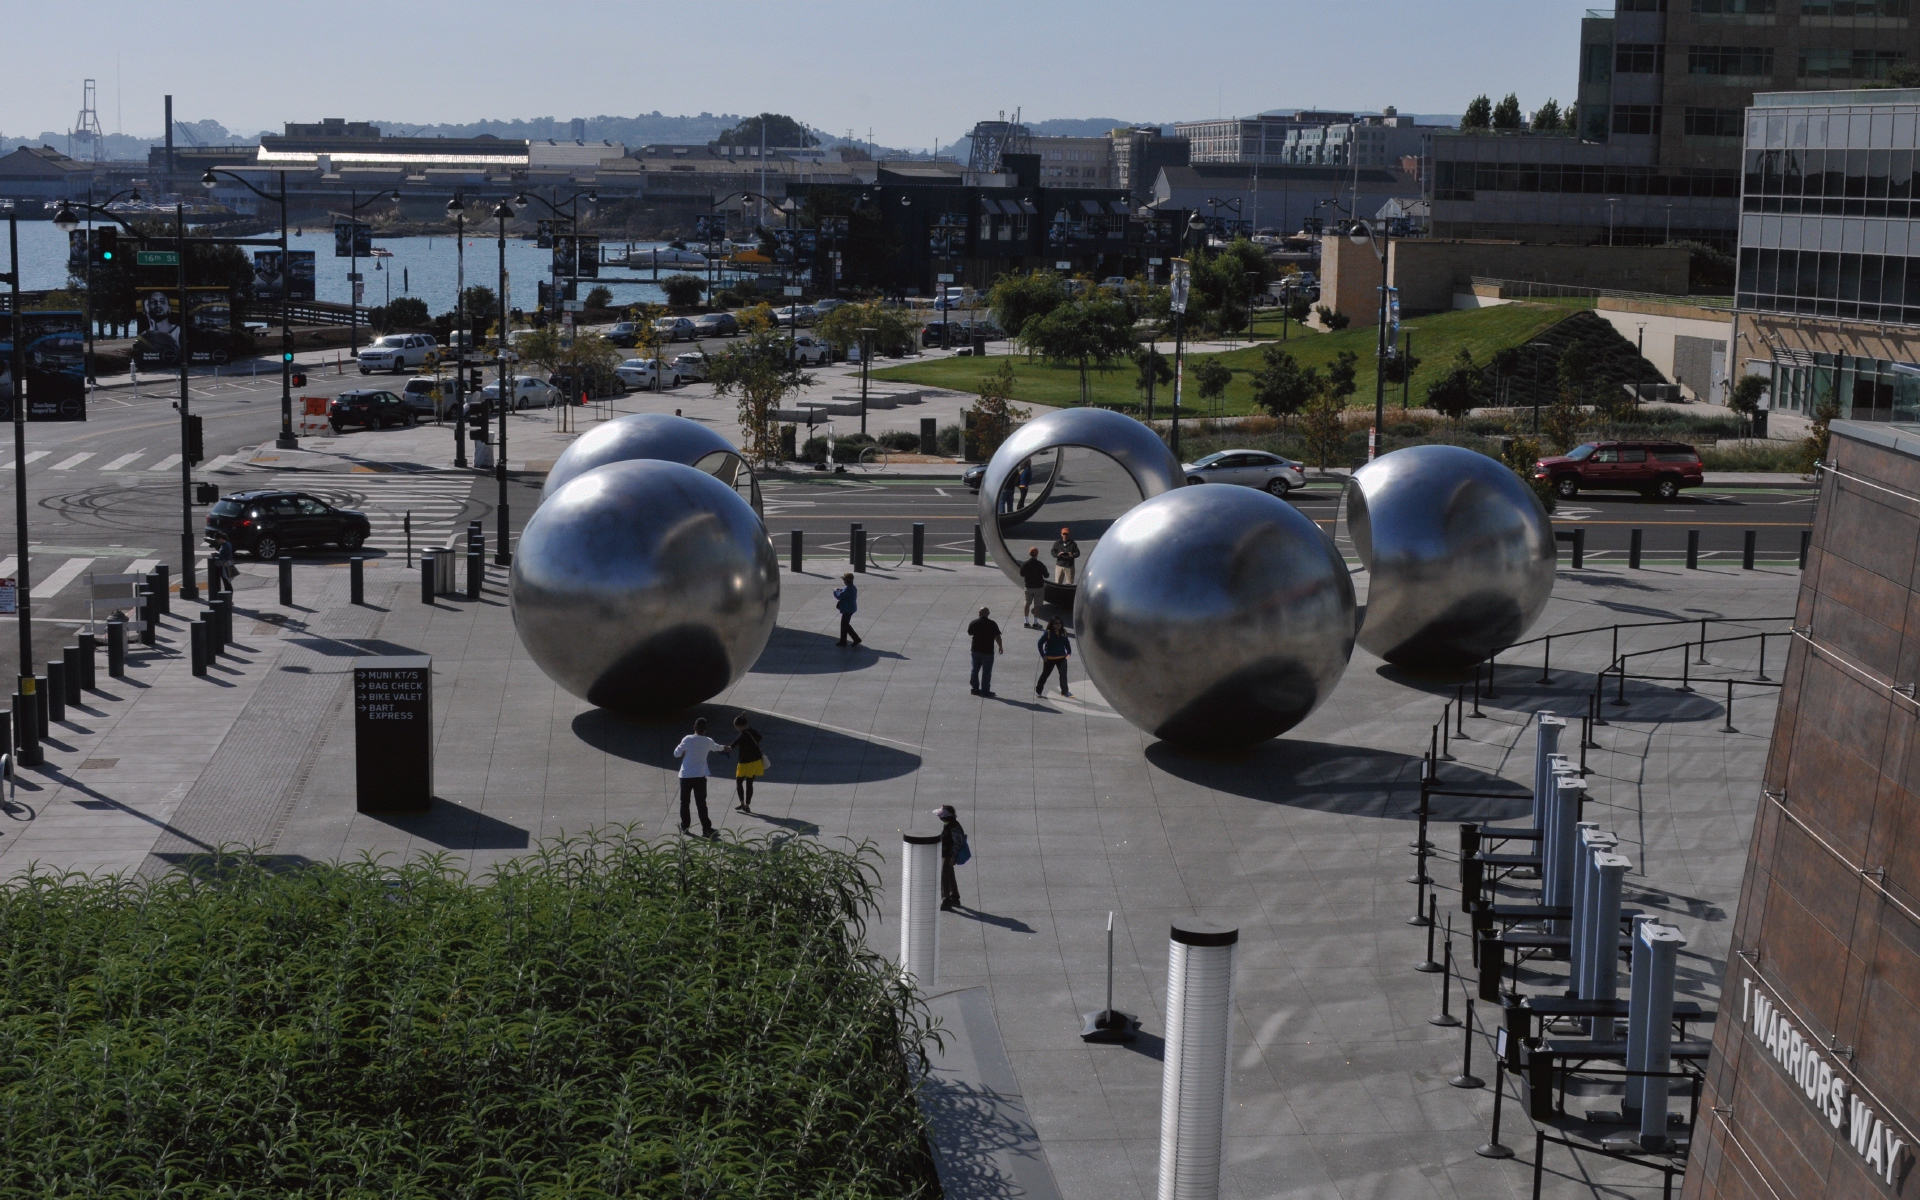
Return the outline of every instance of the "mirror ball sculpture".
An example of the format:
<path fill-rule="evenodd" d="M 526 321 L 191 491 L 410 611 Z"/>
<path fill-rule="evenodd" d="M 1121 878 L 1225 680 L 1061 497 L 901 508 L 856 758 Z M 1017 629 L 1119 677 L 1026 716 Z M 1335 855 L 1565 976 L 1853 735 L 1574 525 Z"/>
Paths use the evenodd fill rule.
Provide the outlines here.
<path fill-rule="evenodd" d="M 1151 428 L 1139 421 L 1107 409 L 1073 408 L 1054 411 L 1020 425 L 994 453 L 984 474 L 979 492 L 979 521 L 982 535 L 995 562 L 1014 585 L 1024 587 L 1019 575 L 1019 560 L 1009 549 L 996 513 L 999 498 L 1023 461 L 1063 447 L 1082 447 L 1105 454 L 1126 470 L 1144 500 L 1185 485 L 1181 464 Z"/>
<path fill-rule="evenodd" d="M 1347 566 L 1326 533 L 1290 504 L 1250 487 L 1207 485 L 1183 487 L 1145 501 L 1116 520 L 1084 565 L 1074 613 L 1082 664 L 1107 701 L 1132 724 L 1167 741 L 1208 747 L 1241 746 L 1271 738 L 1297 725 L 1331 694 L 1346 668 L 1354 642 L 1356 598 Z"/>
<path fill-rule="evenodd" d="M 551 496 L 576 477 L 607 463 L 640 459 L 659 459 L 696 467 L 744 493 L 756 514 L 764 514 L 759 489 L 747 464 L 732 444 L 708 426 L 684 417 L 654 413 L 629 414 L 598 425 L 581 435 L 560 455 L 547 475 L 543 496 Z"/>
<path fill-rule="evenodd" d="M 567 691 L 603 708 L 641 715 L 664 715 L 710 699 L 742 677 L 763 652 L 777 619 L 780 590 L 779 562 L 760 520 L 738 494 L 714 476 L 690 466 L 655 459 L 606 464 L 579 475 L 546 497 L 522 533 L 512 567 L 510 597 L 517 633 L 538 666 Z"/>
<path fill-rule="evenodd" d="M 1382 456 L 1355 473 L 1345 492 L 1349 534 L 1369 575 L 1368 599 L 1358 637 L 1361 646 L 1391 663 L 1419 670 L 1463 671 L 1520 639 L 1548 602 L 1554 585 L 1557 555 L 1549 514 L 1533 490 L 1502 462 L 1459 446 L 1428 445 L 1404 448 Z"/>

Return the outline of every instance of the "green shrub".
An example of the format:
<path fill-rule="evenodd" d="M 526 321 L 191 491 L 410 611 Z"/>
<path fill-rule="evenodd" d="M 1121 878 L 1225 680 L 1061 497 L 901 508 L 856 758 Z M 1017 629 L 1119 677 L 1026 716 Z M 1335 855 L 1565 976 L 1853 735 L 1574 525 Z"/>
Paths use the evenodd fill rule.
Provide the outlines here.
<path fill-rule="evenodd" d="M 1799 441 L 1755 441 L 1701 449 L 1702 464 L 1705 470 L 1739 472 L 1798 472 L 1804 469 L 1804 449 Z"/>
<path fill-rule="evenodd" d="M 890 431 L 880 435 L 879 442 L 891 449 L 903 452 L 918 452 L 920 439 L 917 434 L 905 431 Z"/>
<path fill-rule="evenodd" d="M 549 844 L 475 882 L 444 860 L 275 869 L 233 854 L 155 880 L 30 873 L 0 892 L 0 1140 L 0 1193 L 17 1196 L 632 1196 L 928 1197 L 936 1194 L 908 1068 L 928 1032 L 912 994 L 862 937 L 878 888 L 872 851 L 839 852 L 802 840 L 649 844 L 623 836 Z"/>

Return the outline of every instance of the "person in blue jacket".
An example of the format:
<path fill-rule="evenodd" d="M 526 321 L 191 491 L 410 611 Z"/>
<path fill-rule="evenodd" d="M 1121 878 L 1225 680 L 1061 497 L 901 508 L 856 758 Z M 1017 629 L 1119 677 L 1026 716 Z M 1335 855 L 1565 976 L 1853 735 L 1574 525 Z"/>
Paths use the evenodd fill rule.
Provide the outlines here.
<path fill-rule="evenodd" d="M 847 573 L 842 575 L 843 587 L 835 590 L 833 594 L 836 600 L 836 607 L 840 614 L 840 630 L 837 645 L 845 647 L 850 639 L 854 645 L 862 644 L 862 639 L 852 628 L 851 619 L 858 609 L 858 596 L 853 574 Z"/>
<path fill-rule="evenodd" d="M 1035 689 L 1036 697 L 1043 695 L 1044 687 L 1050 673 L 1057 670 L 1059 675 L 1060 695 L 1071 698 L 1068 682 L 1067 665 L 1071 650 L 1069 638 L 1064 629 L 1062 621 L 1056 617 L 1049 621 L 1038 641 L 1038 650 L 1042 660 L 1042 667 Z"/>

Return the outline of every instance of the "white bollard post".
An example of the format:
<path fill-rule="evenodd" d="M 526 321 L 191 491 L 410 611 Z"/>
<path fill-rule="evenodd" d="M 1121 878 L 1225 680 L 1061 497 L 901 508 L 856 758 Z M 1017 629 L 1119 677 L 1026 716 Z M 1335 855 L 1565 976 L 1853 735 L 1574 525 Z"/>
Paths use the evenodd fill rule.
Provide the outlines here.
<path fill-rule="evenodd" d="M 1533 827 L 1536 832 L 1544 832 L 1546 811 L 1549 799 L 1553 776 L 1551 759 L 1557 752 L 1559 737 L 1567 722 L 1548 710 L 1543 710 L 1538 715 L 1536 723 L 1536 748 L 1533 790 Z"/>
<path fill-rule="evenodd" d="M 1643 1001 L 1636 1004 L 1631 1015 L 1627 1068 L 1655 1074 L 1668 1072 L 1671 1060 L 1671 1024 L 1677 950 L 1687 944 L 1678 928 L 1649 921 L 1640 926 L 1634 952 L 1634 995 L 1638 1002 L 1644 991 L 1639 981 L 1644 961 L 1646 978 Z M 1667 1114 L 1671 1080 L 1642 1077 L 1639 1137 L 1643 1150 L 1656 1151 L 1668 1147 Z M 1637 1067 L 1632 1033 L 1637 1029 L 1641 1034 Z"/>
<path fill-rule="evenodd" d="M 1554 778 L 1554 803 L 1549 812 L 1549 826 L 1540 848 L 1544 880 L 1543 894 L 1549 906 L 1571 906 L 1574 902 L 1574 875 L 1578 817 L 1585 788 L 1585 782 L 1577 775 L 1561 774 Z M 1556 933 L 1569 932 L 1569 923 L 1563 919 L 1549 921 L 1549 928 Z"/>
<path fill-rule="evenodd" d="M 1219 1197 L 1231 1047 L 1234 963 L 1239 931 L 1202 925 L 1172 926 L 1170 933 L 1166 1040 L 1163 1057 L 1162 1117 L 1158 1200 L 1215 1200 Z"/>
<path fill-rule="evenodd" d="M 1618 932 L 1623 877 L 1633 865 L 1628 857 L 1609 851 L 1596 851 L 1593 857 L 1595 900 L 1590 914 L 1591 924 L 1587 970 L 1589 998 L 1600 1001 L 1617 1000 L 1618 948 Z M 1616 1040 L 1616 1020 L 1610 1016 L 1595 1018 L 1592 1033 L 1593 1040 L 1609 1042 Z"/>
<path fill-rule="evenodd" d="M 903 836 L 902 869 L 900 967 L 923 989 L 935 982 L 938 958 L 939 908 L 941 857 L 941 835 L 907 835 Z"/>

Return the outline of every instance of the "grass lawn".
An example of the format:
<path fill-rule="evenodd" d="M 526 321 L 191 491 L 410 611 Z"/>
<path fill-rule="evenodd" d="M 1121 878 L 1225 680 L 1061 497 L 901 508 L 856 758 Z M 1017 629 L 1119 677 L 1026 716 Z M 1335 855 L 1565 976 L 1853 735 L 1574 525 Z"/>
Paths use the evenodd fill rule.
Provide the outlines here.
<path fill-rule="evenodd" d="M 1412 352 L 1421 364 L 1412 377 L 1411 402 L 1419 407 L 1428 386 L 1443 377 L 1461 347 L 1471 350 L 1476 363 L 1484 364 L 1494 351 L 1533 339 L 1574 311 L 1562 305 L 1517 303 L 1490 308 L 1444 312 L 1406 321 L 1404 325 L 1414 329 Z M 1343 349 L 1359 356 L 1354 406 L 1371 405 L 1375 381 L 1376 330 L 1351 328 L 1334 333 L 1315 333 L 1293 326 L 1285 346 L 1302 365 L 1326 368 Z M 982 377 L 1000 366 L 1000 356 L 983 359 L 959 357 L 916 363 L 874 371 L 875 380 L 906 382 L 963 391 L 977 391 Z M 1075 367 L 1053 365 L 1018 354 L 1014 355 L 1017 401 L 1069 407 L 1079 402 L 1079 374 Z M 1220 402 L 1205 402 L 1189 388 L 1182 408 L 1193 415 L 1236 415 L 1252 412 L 1250 376 L 1262 366 L 1260 344 L 1214 355 L 1229 366 L 1235 374 Z M 1090 372 L 1089 390 L 1093 403 L 1138 412 L 1145 407 L 1134 385 L 1137 373 L 1130 363 L 1118 363 L 1105 372 Z M 1171 398 L 1170 388 L 1160 388 L 1156 398 L 1156 415 L 1163 413 Z M 1389 405 L 1398 405 L 1400 385 L 1389 384 Z M 1171 342 L 1161 342 L 1163 352 L 1171 353 Z"/>

